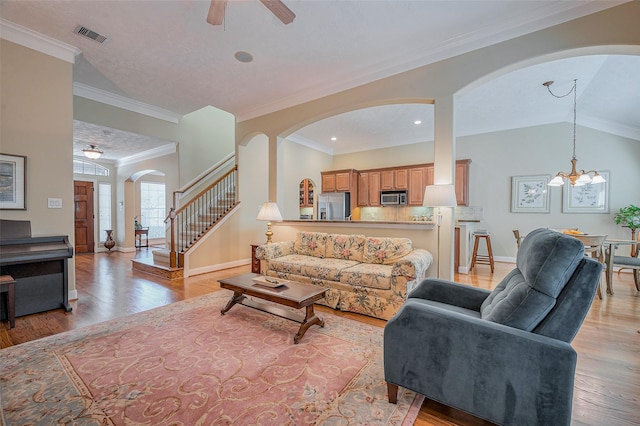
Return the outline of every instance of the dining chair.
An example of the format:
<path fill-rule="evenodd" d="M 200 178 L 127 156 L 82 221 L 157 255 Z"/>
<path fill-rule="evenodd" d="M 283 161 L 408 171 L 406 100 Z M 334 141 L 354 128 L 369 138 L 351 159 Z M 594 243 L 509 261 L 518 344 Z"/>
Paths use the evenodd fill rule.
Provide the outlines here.
<path fill-rule="evenodd" d="M 640 291 L 640 256 L 639 258 L 640 249 L 636 249 L 632 256 L 618 256 L 614 255 L 613 258 L 612 265 L 620 267 L 622 269 L 633 269 L 633 274 L 635 286 L 637 291 Z"/>
<path fill-rule="evenodd" d="M 516 240 L 517 247 L 519 250 L 521 242 L 524 237 L 521 236 L 519 231 L 520 230 L 516 229 L 512 231 Z"/>
<path fill-rule="evenodd" d="M 604 266 L 605 266 L 604 249 L 604 243 L 608 235 L 591 235 L 569 234 L 573 237 L 581 241 L 585 248 L 585 256 L 594 258 L 596 260 Z M 597 292 L 599 299 L 602 299 L 601 280 L 599 280 L 598 283 Z"/>

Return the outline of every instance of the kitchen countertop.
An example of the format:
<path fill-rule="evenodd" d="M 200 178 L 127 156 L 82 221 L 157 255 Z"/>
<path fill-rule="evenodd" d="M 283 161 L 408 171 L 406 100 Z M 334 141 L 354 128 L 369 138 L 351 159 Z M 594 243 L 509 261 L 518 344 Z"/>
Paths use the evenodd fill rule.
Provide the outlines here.
<path fill-rule="evenodd" d="M 431 229 L 435 229 L 435 222 L 431 221 L 368 221 L 354 220 L 350 221 L 344 220 L 311 220 L 307 219 L 289 220 L 286 219 L 281 222 L 273 222 L 274 226 L 281 225 L 302 225 L 307 224 L 317 226 L 361 227 L 392 228 Z"/>

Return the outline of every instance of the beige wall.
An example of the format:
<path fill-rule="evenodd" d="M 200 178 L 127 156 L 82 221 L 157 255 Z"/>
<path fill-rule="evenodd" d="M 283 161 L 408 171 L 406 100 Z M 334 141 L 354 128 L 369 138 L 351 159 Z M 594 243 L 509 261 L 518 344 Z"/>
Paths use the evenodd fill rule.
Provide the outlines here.
<path fill-rule="evenodd" d="M 74 210 L 72 157 L 73 145 L 72 64 L 1 39 L 0 81 L 0 153 L 26 156 L 26 205 L 27 209 L 22 211 L 0 210 L 0 219 L 31 220 L 32 236 L 53 235 L 69 235 L 70 243 L 74 245 Z M 75 263 L 72 258 L 69 263 L 69 287 L 72 298 L 75 293 Z M 62 198 L 62 209 L 47 209 L 47 198 Z"/>

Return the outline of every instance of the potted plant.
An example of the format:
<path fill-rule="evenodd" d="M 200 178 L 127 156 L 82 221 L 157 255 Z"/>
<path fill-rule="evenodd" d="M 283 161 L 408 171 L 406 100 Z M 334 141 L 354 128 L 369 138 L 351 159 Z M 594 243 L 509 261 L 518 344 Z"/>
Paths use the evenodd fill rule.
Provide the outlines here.
<path fill-rule="evenodd" d="M 136 230 L 141 229 L 142 229 L 142 225 L 141 224 L 138 220 L 138 216 L 136 215 L 134 218 L 134 225 Z"/>
<path fill-rule="evenodd" d="M 614 215 L 614 219 L 615 223 L 623 226 L 628 227 L 632 230 L 634 234 L 636 229 L 640 228 L 640 207 L 633 205 L 629 205 L 629 206 L 622 208 Z"/>

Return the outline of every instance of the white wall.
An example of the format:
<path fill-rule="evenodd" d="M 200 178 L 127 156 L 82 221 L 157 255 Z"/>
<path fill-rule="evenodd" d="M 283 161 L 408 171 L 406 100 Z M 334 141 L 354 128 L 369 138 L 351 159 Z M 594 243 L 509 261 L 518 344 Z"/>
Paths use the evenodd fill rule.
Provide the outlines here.
<path fill-rule="evenodd" d="M 308 178 L 312 180 L 316 186 L 316 194 L 320 194 L 321 182 L 321 171 L 333 169 L 333 162 L 334 158 L 330 155 L 302 145 L 287 140 L 280 142 L 279 150 L 282 154 L 279 159 L 281 166 L 282 175 L 278 177 L 278 181 L 281 186 L 278 192 L 278 204 L 284 219 L 299 219 L 299 184 L 303 179 Z"/>

